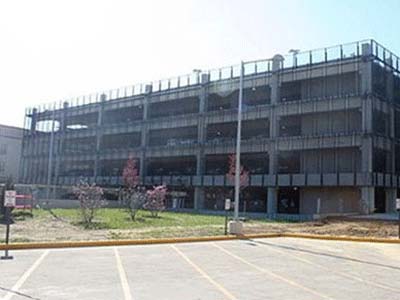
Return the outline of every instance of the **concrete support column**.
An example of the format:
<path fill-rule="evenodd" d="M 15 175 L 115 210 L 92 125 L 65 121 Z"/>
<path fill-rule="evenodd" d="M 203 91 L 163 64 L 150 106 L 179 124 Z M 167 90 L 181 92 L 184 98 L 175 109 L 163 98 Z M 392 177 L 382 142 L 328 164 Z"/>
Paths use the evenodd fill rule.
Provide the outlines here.
<path fill-rule="evenodd" d="M 364 214 L 369 214 L 374 212 L 375 208 L 375 191 L 374 187 L 363 187 L 362 186 L 361 191 L 360 211 L 360 212 Z"/>
<path fill-rule="evenodd" d="M 272 66 L 272 75 L 270 83 L 271 87 L 271 104 L 275 104 L 279 102 L 280 96 L 280 82 L 279 73 L 283 66 L 284 57 L 278 54 L 273 57 Z"/>
<path fill-rule="evenodd" d="M 146 149 L 148 145 L 149 134 L 148 123 L 147 123 L 149 115 L 149 105 L 151 100 L 152 86 L 153 85 L 146 85 L 145 88 L 145 94 L 143 104 L 143 121 L 141 131 L 141 144 L 140 161 L 139 174 L 144 182 L 144 178 L 147 174 L 146 158 Z"/>
<path fill-rule="evenodd" d="M 365 138 L 362 140 L 361 151 L 361 169 L 363 173 L 371 173 L 373 170 L 373 142 L 372 137 L 367 137 L 369 138 Z"/>
<path fill-rule="evenodd" d="M 37 108 L 33 108 L 31 114 L 31 119 L 29 131 L 28 136 L 27 150 L 26 153 L 30 158 L 26 160 L 30 162 L 28 163 L 29 167 L 29 172 L 27 172 L 26 181 L 28 183 L 33 183 L 34 174 L 38 174 L 36 168 L 37 170 L 37 165 L 36 165 L 32 162 L 36 160 L 33 157 L 34 153 L 35 155 L 35 150 L 37 146 L 37 140 L 34 135 L 35 135 L 36 130 L 37 118 L 38 110 Z"/>
<path fill-rule="evenodd" d="M 279 118 L 277 115 L 276 105 L 280 102 L 280 70 L 282 69 L 283 65 L 284 58 L 280 55 L 276 55 L 273 57 L 272 70 L 272 74 L 270 83 L 271 87 L 271 105 L 269 122 L 270 122 L 269 134 L 272 139 L 269 150 L 269 174 L 275 176 L 278 170 L 278 162 L 277 164 L 278 151 L 276 151 L 276 143 L 275 139 L 279 134 Z M 277 213 L 278 187 L 268 187 L 267 200 L 267 213 L 272 214 Z"/>
<path fill-rule="evenodd" d="M 373 100 L 371 96 L 372 94 L 372 63 L 371 59 L 372 51 L 372 46 L 369 42 L 362 45 L 362 51 L 363 61 L 360 65 L 360 83 L 362 98 L 362 129 L 363 135 L 361 149 L 361 171 L 368 177 L 373 171 L 373 141 L 372 137 L 373 129 Z M 375 190 L 373 186 L 365 186 L 361 188 L 360 212 L 367 214 L 372 213 L 375 209 Z"/>
<path fill-rule="evenodd" d="M 386 98 L 389 102 L 393 102 L 394 94 L 394 80 L 393 76 L 394 76 L 390 68 L 386 67 Z M 392 59 L 391 57 L 387 58 L 386 59 L 386 63 L 390 65 L 392 65 L 393 60 Z"/>
<path fill-rule="evenodd" d="M 199 97 L 199 112 L 197 142 L 198 140 L 198 149 L 196 155 L 196 176 L 203 176 L 205 169 L 205 163 L 204 146 L 206 139 L 206 125 L 204 114 L 207 110 L 208 88 L 209 78 L 209 74 L 201 74 L 201 85 L 202 85 Z M 204 187 L 195 187 L 194 194 L 194 209 L 199 210 L 204 208 L 204 200 L 205 196 Z"/>
<path fill-rule="evenodd" d="M 270 187 L 268 188 L 267 203 L 267 212 L 268 214 L 272 214 L 277 213 L 277 209 L 278 193 L 278 189 L 274 187 Z"/>
<path fill-rule="evenodd" d="M 58 138 L 56 153 L 55 177 L 55 184 L 59 184 L 59 176 L 61 163 L 63 156 L 64 143 L 65 133 L 67 125 L 66 124 L 67 112 L 69 107 L 69 103 L 64 101 L 62 109 L 63 108 L 62 114 L 60 120 L 60 124 Z"/>
<path fill-rule="evenodd" d="M 395 188 L 388 188 L 385 190 L 386 194 L 386 202 L 385 204 L 387 213 L 391 213 L 396 212 L 396 207 L 397 189 Z"/>
<path fill-rule="evenodd" d="M 194 192 L 194 208 L 195 210 L 199 210 L 204 208 L 204 204 L 205 196 L 204 187 L 195 187 Z"/>
<path fill-rule="evenodd" d="M 37 108 L 33 108 L 32 111 L 31 117 L 30 132 L 32 133 L 36 131 L 37 118 L 37 114 L 38 112 Z"/>
<path fill-rule="evenodd" d="M 104 109 L 104 105 L 106 100 L 106 96 L 107 95 L 103 94 L 100 97 L 100 102 L 98 106 L 98 114 L 96 130 L 96 143 L 95 156 L 93 178 L 94 176 L 94 182 L 96 182 L 97 178 L 100 174 L 101 167 L 100 164 L 100 159 L 99 161 L 100 156 L 101 142 L 103 133 L 102 130 L 103 119 Z"/>

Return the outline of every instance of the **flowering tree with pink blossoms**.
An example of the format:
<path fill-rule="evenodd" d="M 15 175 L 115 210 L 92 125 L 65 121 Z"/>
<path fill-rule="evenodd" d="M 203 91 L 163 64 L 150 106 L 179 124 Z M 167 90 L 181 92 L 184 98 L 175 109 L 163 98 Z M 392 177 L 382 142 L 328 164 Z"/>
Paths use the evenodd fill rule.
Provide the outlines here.
<path fill-rule="evenodd" d="M 123 177 L 124 187 L 121 192 L 121 198 L 123 203 L 130 215 L 132 221 L 134 221 L 138 210 L 142 208 L 147 199 L 147 195 L 145 189 L 139 186 L 139 179 L 140 179 L 138 170 L 136 166 L 136 161 L 130 156 L 123 170 L 122 177 Z"/>
<path fill-rule="evenodd" d="M 106 202 L 103 197 L 103 188 L 99 187 L 94 184 L 90 184 L 82 180 L 78 185 L 73 188 L 75 194 L 79 201 L 80 207 L 80 212 L 82 219 L 82 221 L 86 227 L 90 227 L 92 225 L 95 215 L 99 208 L 105 206 Z"/>
<path fill-rule="evenodd" d="M 234 185 L 235 184 L 236 164 L 236 156 L 235 154 L 231 154 L 228 159 L 229 169 L 227 174 L 226 175 L 229 182 Z M 240 169 L 240 188 L 243 189 L 248 185 L 249 175 L 249 173 L 241 164 Z"/>
<path fill-rule="evenodd" d="M 153 217 L 157 217 L 159 213 L 165 209 L 165 201 L 167 193 L 167 189 L 165 185 L 160 185 L 158 186 L 154 186 L 152 190 L 148 190 L 147 193 L 147 200 L 144 205 L 143 208 L 150 211 Z"/>

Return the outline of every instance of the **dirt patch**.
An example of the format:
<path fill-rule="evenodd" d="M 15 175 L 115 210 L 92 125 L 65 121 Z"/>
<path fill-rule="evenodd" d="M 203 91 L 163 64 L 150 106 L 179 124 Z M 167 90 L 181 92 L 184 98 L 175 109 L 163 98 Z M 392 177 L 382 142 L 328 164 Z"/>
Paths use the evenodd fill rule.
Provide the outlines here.
<path fill-rule="evenodd" d="M 11 242 L 28 242 L 63 241 L 123 239 L 136 239 L 170 237 L 206 236 L 215 235 L 221 235 L 225 232 L 223 225 L 207 225 L 186 227 L 182 226 L 154 227 L 150 226 L 145 228 L 131 229 L 85 229 L 80 226 L 72 225 L 68 220 L 54 216 L 49 214 L 45 217 L 32 218 L 28 217 L 23 220 L 20 220 L 11 226 Z M 272 222 L 254 221 L 246 222 L 244 227 L 245 233 L 303 233 L 327 235 L 367 237 L 390 238 L 398 238 L 398 225 L 393 222 L 351 220 L 339 219 L 329 219 L 323 221 L 313 222 L 291 223 Z M 0 241 L 4 242 L 5 226 L 0 226 Z"/>
<path fill-rule="evenodd" d="M 349 219 L 350 220 L 342 219 L 327 219 L 327 220 L 315 222 L 293 223 L 268 223 L 262 224 L 260 223 L 246 224 L 245 229 L 246 233 L 262 233 L 266 232 L 277 233 L 302 233 L 326 235 L 348 236 L 363 237 L 392 238 L 398 238 L 398 225 L 393 222 L 355 220 Z"/>

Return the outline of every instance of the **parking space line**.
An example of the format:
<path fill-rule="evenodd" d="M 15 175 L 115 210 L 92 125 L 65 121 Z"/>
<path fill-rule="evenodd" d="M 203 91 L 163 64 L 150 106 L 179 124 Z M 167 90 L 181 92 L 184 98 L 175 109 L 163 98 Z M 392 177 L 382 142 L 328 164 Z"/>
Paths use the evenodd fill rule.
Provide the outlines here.
<path fill-rule="evenodd" d="M 117 267 L 123 291 L 124 297 L 125 300 L 132 300 L 132 297 L 126 274 L 117 248 L 115 247 L 114 246 L 114 251 L 116 259 L 117 265 Z"/>
<path fill-rule="evenodd" d="M 3 299 L 4 300 L 11 300 L 14 295 L 19 294 L 19 291 L 22 286 L 25 282 L 30 276 L 38 267 L 43 261 L 50 251 L 51 250 L 45 250 L 42 254 L 33 264 L 19 279 L 10 290 Z"/>
<path fill-rule="evenodd" d="M 230 292 L 217 282 L 213 279 L 204 271 L 197 265 L 192 261 L 180 250 L 175 246 L 174 245 L 170 245 L 180 256 L 208 281 L 229 299 L 232 300 L 237 300 L 237 298 L 230 293 Z"/>
<path fill-rule="evenodd" d="M 259 243 L 256 242 L 258 241 L 253 241 L 257 244 L 267 248 L 270 250 L 280 254 L 286 255 L 291 257 L 297 260 L 308 264 L 322 269 L 334 274 L 350 279 L 370 285 L 379 288 L 393 292 L 400 293 L 400 289 L 398 289 L 382 284 L 371 281 L 367 279 L 364 279 L 360 277 L 352 275 L 326 267 L 320 264 L 311 261 L 303 257 L 298 256 L 300 255 L 295 255 L 286 251 L 275 249 L 272 245 L 268 245 Z"/>
<path fill-rule="evenodd" d="M 335 298 L 332 298 L 326 295 L 320 293 L 312 289 L 302 285 L 290 279 L 275 273 L 264 268 L 258 266 L 242 258 L 220 246 L 215 243 L 212 243 L 212 245 L 228 255 L 257 270 L 260 272 L 268 275 L 284 282 L 288 284 L 301 289 L 324 299 L 328 299 L 332 300 Z"/>

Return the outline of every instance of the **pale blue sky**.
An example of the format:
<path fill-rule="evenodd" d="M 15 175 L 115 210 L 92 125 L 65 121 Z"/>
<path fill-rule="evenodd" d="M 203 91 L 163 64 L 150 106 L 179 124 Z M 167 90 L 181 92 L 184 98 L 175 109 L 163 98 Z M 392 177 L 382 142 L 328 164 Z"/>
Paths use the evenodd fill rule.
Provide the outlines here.
<path fill-rule="evenodd" d="M 207 69 L 237 63 L 241 60 L 249 60 L 272 57 L 276 53 L 286 54 L 292 48 L 306 50 L 359 40 L 373 38 L 394 52 L 400 55 L 400 33 L 398 19 L 400 0 L 370 1 L 320 0 L 298 1 L 236 0 L 162 1 L 138 0 L 134 1 L 44 0 L 15 0 L 0 2 L 0 69 L 1 95 L 0 124 L 22 126 L 24 107 L 61 100 L 80 95 L 191 72 L 194 68 Z"/>

